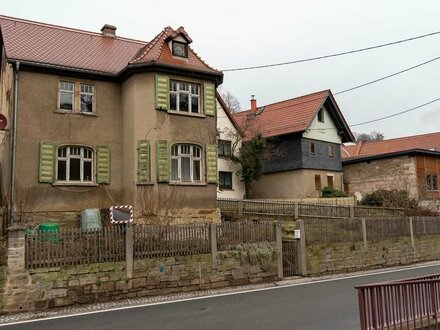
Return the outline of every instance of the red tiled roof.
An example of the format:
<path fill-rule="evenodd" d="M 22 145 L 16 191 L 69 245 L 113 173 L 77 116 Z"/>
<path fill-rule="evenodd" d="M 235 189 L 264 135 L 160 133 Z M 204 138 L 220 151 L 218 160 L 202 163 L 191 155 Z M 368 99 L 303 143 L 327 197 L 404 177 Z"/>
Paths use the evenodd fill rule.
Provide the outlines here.
<path fill-rule="evenodd" d="M 50 65 L 67 69 L 86 70 L 105 74 L 116 75 L 130 64 L 134 64 L 154 62 L 180 68 L 202 71 L 219 75 L 222 73 L 215 70 L 202 61 L 193 51 L 189 49 L 188 59 L 177 59 L 170 54 L 168 47 L 164 47 L 165 39 L 181 35 L 190 42 L 191 40 L 182 27 L 177 30 L 167 27 L 157 36 L 151 42 L 147 42 L 118 37 L 105 36 L 100 33 L 96 33 L 15 18 L 0 15 L 0 27 L 4 43 L 7 58 L 11 60 L 18 60 L 30 63 Z"/>
<path fill-rule="evenodd" d="M 351 158 L 386 154 L 391 153 L 409 150 L 418 149 L 440 151 L 440 132 L 434 133 L 420 135 L 410 136 L 400 138 L 390 139 L 380 141 L 366 142 L 359 142 L 354 145 L 341 146 L 341 157 L 346 159 Z"/>
<path fill-rule="evenodd" d="M 272 104 L 257 108 L 257 114 L 255 117 L 249 110 L 233 114 L 233 117 L 246 133 L 260 132 L 265 137 L 269 137 L 292 133 L 305 131 L 330 94 L 330 90 L 326 90 Z M 263 107 L 265 109 L 258 115 Z"/>

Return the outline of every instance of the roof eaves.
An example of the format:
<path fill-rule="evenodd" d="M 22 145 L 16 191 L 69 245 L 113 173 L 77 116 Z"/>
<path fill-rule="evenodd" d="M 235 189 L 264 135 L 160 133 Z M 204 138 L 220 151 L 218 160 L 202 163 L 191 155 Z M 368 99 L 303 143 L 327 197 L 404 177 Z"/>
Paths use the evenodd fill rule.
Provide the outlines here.
<path fill-rule="evenodd" d="M 333 105 L 336 112 L 336 116 L 341 122 L 339 126 L 339 123 L 334 123 L 336 124 L 338 129 L 343 129 L 347 139 L 346 141 L 341 141 L 345 143 L 350 142 L 354 142 L 355 138 L 340 109 L 333 95 L 329 89 L 328 92 L 328 97 L 326 98 L 330 98 L 331 102 Z"/>
<path fill-rule="evenodd" d="M 419 154 L 427 155 L 436 156 L 440 157 L 440 152 L 438 151 L 434 151 L 425 149 L 421 149 L 415 148 L 416 149 L 411 149 L 393 152 L 384 153 L 380 154 L 363 156 L 352 157 L 344 159 L 341 160 L 343 164 L 350 164 L 379 159 L 389 158 L 392 157 L 408 155 L 409 156 Z"/>
<path fill-rule="evenodd" d="M 72 67 L 53 64 L 47 63 L 24 60 L 13 58 L 7 58 L 7 62 L 10 63 L 20 62 L 21 65 L 26 65 L 34 67 L 47 68 L 62 70 L 75 72 L 88 73 L 110 77 L 116 77 L 118 74 L 115 72 L 109 72 L 103 71 L 93 70 L 82 68 Z"/>

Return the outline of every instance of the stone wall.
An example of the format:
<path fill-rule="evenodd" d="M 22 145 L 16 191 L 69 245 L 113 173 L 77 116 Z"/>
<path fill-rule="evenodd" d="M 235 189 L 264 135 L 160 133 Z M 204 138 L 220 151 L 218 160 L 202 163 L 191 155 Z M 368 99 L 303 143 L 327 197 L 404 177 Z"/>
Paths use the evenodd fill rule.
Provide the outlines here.
<path fill-rule="evenodd" d="M 133 251 L 128 248 L 126 261 L 101 263 L 86 265 L 31 269 L 25 269 L 25 237 L 23 229 L 9 230 L 8 251 L 8 267 L 0 270 L 0 312 L 31 311 L 76 304 L 89 303 L 182 292 L 272 281 L 282 277 L 282 267 L 280 254 L 263 264 L 250 262 L 236 251 L 217 252 L 216 247 L 211 254 L 132 260 Z M 281 236 L 281 227 L 277 226 L 277 248 L 280 252 Z"/>
<path fill-rule="evenodd" d="M 369 241 L 365 250 L 363 242 L 349 242 L 315 245 L 309 245 L 306 250 L 307 266 L 307 270 L 308 274 L 312 275 L 341 272 L 359 271 L 369 269 L 410 264 L 414 263 L 440 259 L 440 235 L 432 235 L 430 236 L 414 237 L 414 249 L 410 237 L 406 238 L 392 239 L 380 241 Z"/>
<path fill-rule="evenodd" d="M 360 191 L 362 197 L 378 189 L 392 189 L 407 190 L 413 196 L 418 198 L 416 171 L 416 163 L 414 157 L 403 156 L 397 157 L 367 161 L 360 163 L 350 164 L 344 165 L 344 182 L 348 187 L 349 193 L 353 194 Z"/>

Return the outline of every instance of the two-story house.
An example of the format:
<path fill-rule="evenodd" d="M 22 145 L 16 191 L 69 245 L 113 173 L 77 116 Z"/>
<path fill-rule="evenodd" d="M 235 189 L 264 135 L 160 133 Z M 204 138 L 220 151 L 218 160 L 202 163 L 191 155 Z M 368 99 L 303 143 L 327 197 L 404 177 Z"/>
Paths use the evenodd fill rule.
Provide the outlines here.
<path fill-rule="evenodd" d="M 319 197 L 323 187 L 330 186 L 342 190 L 342 167 L 340 155 L 340 145 L 344 142 L 352 142 L 354 138 L 330 90 L 318 92 L 264 106 L 257 107 L 256 100 L 252 98 L 250 110 L 234 114 L 234 118 L 245 133 L 245 140 L 251 138 L 259 133 L 267 139 L 271 150 L 269 158 L 264 161 L 263 174 L 259 180 L 252 184 L 253 198 L 292 198 Z"/>
<path fill-rule="evenodd" d="M 217 220 L 216 202 L 217 182 L 216 109 L 215 88 L 222 83 L 223 74 L 206 64 L 190 47 L 192 40 L 182 26 L 177 31 L 168 26 L 149 42 L 127 39 L 116 35 L 116 27 L 106 24 L 99 33 L 85 31 L 15 18 L 0 16 L 1 39 L 1 112 L 9 120 L 1 153 L 2 195 L 11 208 L 35 212 L 59 212 L 92 208 L 105 208 L 111 205 L 132 204 L 138 217 L 160 219 L 160 221 L 198 221 Z"/>

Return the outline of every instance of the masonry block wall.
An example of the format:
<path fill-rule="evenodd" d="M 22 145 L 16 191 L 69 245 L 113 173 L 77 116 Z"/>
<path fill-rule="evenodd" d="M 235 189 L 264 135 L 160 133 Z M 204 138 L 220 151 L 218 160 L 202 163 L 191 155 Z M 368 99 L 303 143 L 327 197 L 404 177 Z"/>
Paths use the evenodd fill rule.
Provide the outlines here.
<path fill-rule="evenodd" d="M 356 192 L 360 192 L 362 196 L 378 189 L 392 189 L 407 190 L 413 197 L 418 197 L 416 170 L 416 162 L 414 157 L 402 156 L 403 157 L 388 158 L 353 164 L 344 165 L 344 182 L 348 185 L 349 193 L 353 194 Z"/>
<path fill-rule="evenodd" d="M 440 235 L 433 235 L 415 238 L 414 243 L 414 248 L 412 247 L 411 238 L 403 238 L 378 241 L 369 241 L 366 250 L 363 242 L 348 242 L 316 245 L 311 245 L 307 246 L 307 270 L 309 275 L 315 275 L 329 273 L 356 271 L 409 264 L 440 259 Z"/>

